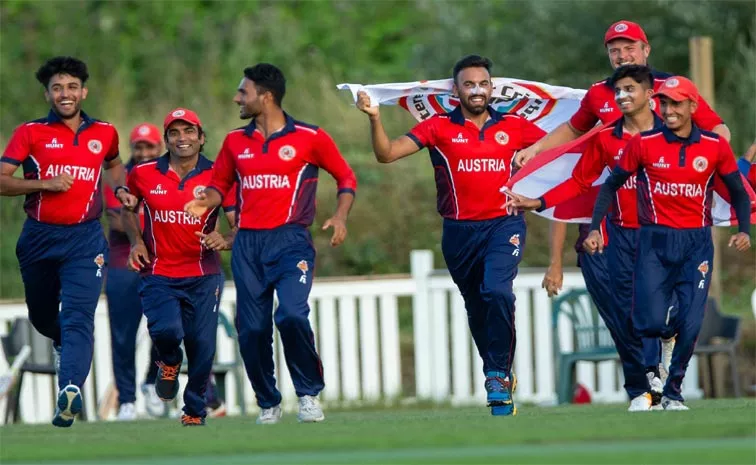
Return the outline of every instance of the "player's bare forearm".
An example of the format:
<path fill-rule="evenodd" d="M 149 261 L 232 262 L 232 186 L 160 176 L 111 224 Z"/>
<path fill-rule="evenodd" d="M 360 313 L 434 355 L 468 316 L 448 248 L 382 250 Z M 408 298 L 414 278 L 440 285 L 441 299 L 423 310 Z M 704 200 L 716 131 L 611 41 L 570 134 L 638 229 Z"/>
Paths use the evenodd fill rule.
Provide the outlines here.
<path fill-rule="evenodd" d="M 223 199 L 219 191 L 218 191 L 213 188 L 209 188 L 204 190 L 206 205 L 209 211 L 221 205 Z"/>
<path fill-rule="evenodd" d="M 550 239 L 549 243 L 550 247 L 550 264 L 561 267 L 563 260 L 563 251 L 567 233 L 567 224 L 563 222 L 552 221 L 550 224 Z"/>
<path fill-rule="evenodd" d="M 372 146 L 376 159 L 381 163 L 388 163 L 392 161 L 390 156 L 391 154 L 391 142 L 386 132 L 379 115 L 370 116 L 371 136 Z"/>
<path fill-rule="evenodd" d="M 132 246 L 139 245 L 144 245 L 144 241 L 140 230 L 138 214 L 128 209 L 124 208 L 121 211 L 121 218 L 124 231 L 127 235 Z"/>
<path fill-rule="evenodd" d="M 336 211 L 335 210 L 334 217 L 342 218 L 345 222 L 354 202 L 355 197 L 353 193 L 347 192 L 343 192 L 338 195 Z"/>
<path fill-rule="evenodd" d="M 108 209 L 106 213 L 108 220 L 108 224 L 110 229 L 115 231 L 124 232 L 124 228 L 120 210 Z"/>
<path fill-rule="evenodd" d="M 106 181 L 113 190 L 117 187 L 125 185 L 126 181 L 126 171 L 124 166 L 119 157 L 105 163 L 105 173 Z"/>
<path fill-rule="evenodd" d="M 44 180 L 27 179 L 17 178 L 12 175 L 0 174 L 0 196 L 14 196 L 25 195 L 38 192 L 45 190 Z"/>

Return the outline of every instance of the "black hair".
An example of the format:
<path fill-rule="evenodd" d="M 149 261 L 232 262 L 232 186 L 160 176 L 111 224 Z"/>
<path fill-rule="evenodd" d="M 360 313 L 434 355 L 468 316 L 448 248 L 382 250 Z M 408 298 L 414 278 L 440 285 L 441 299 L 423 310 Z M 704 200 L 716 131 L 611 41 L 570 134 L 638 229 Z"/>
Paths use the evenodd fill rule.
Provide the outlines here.
<path fill-rule="evenodd" d="M 270 92 L 273 96 L 275 102 L 280 108 L 286 89 L 286 81 L 284 75 L 281 70 L 272 64 L 264 63 L 260 63 L 244 69 L 244 74 L 246 78 L 254 82 L 259 93 Z"/>
<path fill-rule="evenodd" d="M 608 83 L 613 89 L 617 81 L 628 77 L 632 79 L 636 82 L 643 85 L 647 89 L 654 89 L 654 78 L 650 67 L 642 65 L 633 65 L 631 64 L 618 67 L 610 78 Z"/>
<path fill-rule="evenodd" d="M 475 67 L 479 67 L 484 68 L 490 73 L 491 68 L 493 65 L 492 61 L 488 58 L 477 55 L 469 55 L 462 58 L 454 65 L 453 72 L 453 79 L 456 85 L 459 72 L 467 68 Z"/>
<path fill-rule="evenodd" d="M 35 75 L 37 80 L 47 89 L 47 88 L 52 77 L 58 74 L 67 74 L 80 79 L 83 86 L 89 77 L 87 66 L 84 62 L 76 58 L 68 56 L 58 56 L 50 59 L 39 68 Z"/>

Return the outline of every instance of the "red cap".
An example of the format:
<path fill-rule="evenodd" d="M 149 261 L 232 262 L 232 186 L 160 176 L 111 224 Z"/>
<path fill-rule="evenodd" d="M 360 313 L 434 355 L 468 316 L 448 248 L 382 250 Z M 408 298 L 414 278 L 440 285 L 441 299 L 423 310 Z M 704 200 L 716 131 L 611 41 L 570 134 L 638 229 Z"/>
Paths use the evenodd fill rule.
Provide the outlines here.
<path fill-rule="evenodd" d="M 161 145 L 162 137 L 158 128 L 152 124 L 147 122 L 140 124 L 133 128 L 130 134 L 129 143 L 134 144 L 138 142 L 146 142 L 153 145 Z"/>
<path fill-rule="evenodd" d="M 620 38 L 636 41 L 641 41 L 646 44 L 648 44 L 647 36 L 639 24 L 629 21 L 621 20 L 611 25 L 605 34 L 604 42 L 605 46 L 610 41 Z"/>
<path fill-rule="evenodd" d="M 663 82 L 654 95 L 655 97 L 663 95 L 677 102 L 688 100 L 698 102 L 699 98 L 698 90 L 693 82 L 686 78 L 681 76 L 673 76 L 668 78 Z"/>
<path fill-rule="evenodd" d="M 183 108 L 176 108 L 170 112 L 166 117 L 163 124 L 165 131 L 175 121 L 180 120 L 199 127 L 202 127 L 201 121 L 196 113 L 190 110 Z"/>

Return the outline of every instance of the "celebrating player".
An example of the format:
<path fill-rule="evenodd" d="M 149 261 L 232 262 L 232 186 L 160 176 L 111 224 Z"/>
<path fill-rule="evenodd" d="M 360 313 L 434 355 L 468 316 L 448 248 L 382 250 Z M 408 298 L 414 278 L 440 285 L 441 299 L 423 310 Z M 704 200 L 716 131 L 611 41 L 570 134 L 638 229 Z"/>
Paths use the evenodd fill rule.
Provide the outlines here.
<path fill-rule="evenodd" d="M 124 224 L 132 246 L 128 261 L 129 268 L 142 271 L 140 295 L 151 338 L 157 349 L 159 368 L 155 385 L 156 392 L 165 402 L 174 399 L 179 391 L 178 374 L 184 358 L 180 346 L 183 341 L 188 363 L 188 382 L 184 392 L 184 412 L 180 422 L 186 426 L 204 425 L 207 414 L 205 392 L 215 354 L 220 289 L 222 285 L 219 254 L 213 248 L 228 248 L 215 229 L 219 210 L 213 209 L 196 218 L 185 213 L 182 208 L 186 202 L 201 195 L 212 176 L 212 162 L 200 154 L 205 138 L 200 118 L 190 110 L 178 108 L 168 114 L 164 121 L 164 136 L 168 153 L 154 161 L 142 164 L 133 169 L 128 180 L 129 187 L 135 196 L 143 202 L 145 218 L 144 231 L 140 233 L 136 213 L 124 211 Z M 210 242 L 219 246 L 207 247 Z"/>
<path fill-rule="evenodd" d="M 0 195 L 11 196 L 26 195 L 24 206 L 27 217 L 16 248 L 30 320 L 39 332 L 52 340 L 55 351 L 59 391 L 53 426 L 70 427 L 83 405 L 80 389 L 89 374 L 93 352 L 94 315 L 104 279 L 108 248 L 99 219 L 102 209 L 100 182 L 103 170 L 119 201 L 129 207 L 135 206 L 135 200 L 124 187 L 125 171 L 118 154 L 118 134 L 112 125 L 92 118 L 80 109 L 88 93 L 86 83 L 89 76 L 85 63 L 73 57 L 55 57 L 43 64 L 35 75 L 45 89 L 44 96 L 52 108 L 46 117 L 23 124 L 16 129 L 0 161 Z M 12 175 L 21 164 L 24 170 L 24 179 Z"/>
<path fill-rule="evenodd" d="M 597 307 L 613 338 L 622 362 L 626 389 L 631 400 L 629 411 L 648 411 L 653 405 L 661 409 L 662 381 L 651 373 L 650 380 L 644 374 L 644 363 L 640 340 L 631 329 L 630 316 L 632 305 L 632 284 L 638 225 L 637 211 L 636 182 L 634 174 L 615 197 L 613 212 L 607 225 L 612 240 L 607 259 L 609 279 L 605 284 L 613 301 Z M 664 122 L 651 109 L 649 104 L 653 91 L 653 78 L 649 67 L 638 65 L 626 65 L 616 69 L 609 82 L 615 88 L 615 100 L 624 117 L 605 127 L 588 143 L 569 180 L 539 199 L 531 199 L 512 193 L 507 207 L 541 211 L 567 201 L 587 192 L 607 167 L 612 170 L 621 155 L 628 140 L 635 134 L 660 127 Z M 653 347 L 659 344 L 656 338 L 644 340 L 645 345 Z M 592 282 L 598 281 L 602 277 L 596 277 Z"/>
<path fill-rule="evenodd" d="M 583 244 L 590 253 L 602 252 L 604 246 L 598 228 L 610 205 L 612 197 L 633 173 L 637 173 L 638 220 L 641 226 L 637 241 L 632 320 L 637 334 L 647 337 L 659 337 L 664 335 L 669 305 L 673 294 L 677 297 L 679 314 L 675 322 L 677 338 L 661 403 L 665 410 L 687 410 L 681 392 L 681 385 L 701 327 L 709 289 L 713 256 L 713 243 L 711 234 L 713 177 L 719 174 L 729 190 L 739 225 L 739 232 L 731 237 L 729 245 L 742 252 L 750 248 L 750 202 L 729 144 L 722 136 L 700 129 L 692 120 L 692 115 L 698 110 L 699 94 L 693 83 L 681 76 L 673 76 L 664 81 L 656 95 L 660 97 L 662 115 L 666 125 L 634 136 L 628 143 L 618 163 L 602 187 L 594 210 L 590 233 Z"/>
<path fill-rule="evenodd" d="M 391 163 L 428 147 L 435 172 L 438 211 L 444 217 L 442 249 L 450 273 L 464 298 L 471 332 L 484 366 L 487 401 L 493 415 L 515 415 L 517 411 L 512 396 L 516 383 L 511 367 L 515 348 L 514 301 L 513 284 L 525 245 L 526 227 L 523 214 L 510 215 L 500 208 L 505 199 L 497 198 L 498 188 L 510 179 L 515 151 L 529 146 L 544 135 L 544 131 L 520 116 L 499 113 L 489 106 L 493 87 L 490 74 L 491 60 L 471 54 L 456 62 L 453 71 L 453 92 L 459 97 L 460 105 L 450 113 L 434 116 L 418 124 L 406 135 L 391 141 L 385 133 L 377 106 L 371 106 L 370 97 L 364 92 L 359 92 L 357 106 L 370 117 L 373 150 L 380 163 Z"/>
<path fill-rule="evenodd" d="M 238 177 L 240 193 L 237 234 L 232 251 L 232 268 L 237 291 L 237 324 L 240 349 L 261 412 L 257 420 L 259 424 L 277 423 L 281 417 L 281 395 L 275 383 L 272 346 L 273 296 L 276 290 L 279 303 L 274 319 L 283 343 L 285 357 L 299 401 L 298 421 L 319 422 L 325 418 L 316 396 L 324 387 L 321 362 L 316 350 L 309 320 L 308 298 L 312 285 L 315 255 L 309 230 L 314 218 L 318 168 L 323 168 L 336 179 L 338 190 L 338 203 L 335 214 L 325 222 L 322 229 L 335 228 L 330 245 L 339 246 L 347 236 L 346 219 L 354 199 L 357 182 L 353 172 L 328 134 L 318 127 L 297 121 L 282 110 L 281 103 L 285 93 L 285 79 L 282 72 L 273 65 L 262 63 L 246 68 L 234 100 L 239 105 L 241 119 L 253 118 L 249 125 L 230 132 L 224 141 L 213 170 L 213 179 L 204 196 L 186 204 L 186 211 L 198 218 L 218 206 Z"/>

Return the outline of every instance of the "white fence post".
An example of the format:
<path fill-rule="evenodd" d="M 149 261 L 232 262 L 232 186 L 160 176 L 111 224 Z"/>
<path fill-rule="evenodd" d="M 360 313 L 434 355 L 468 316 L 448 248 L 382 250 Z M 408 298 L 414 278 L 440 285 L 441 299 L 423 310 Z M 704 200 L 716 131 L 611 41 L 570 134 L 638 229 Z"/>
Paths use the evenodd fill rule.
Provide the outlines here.
<path fill-rule="evenodd" d="M 416 397 L 420 399 L 427 399 L 432 397 L 433 393 L 432 373 L 433 361 L 430 313 L 429 284 L 430 275 L 433 270 L 433 252 L 428 250 L 413 250 L 410 256 L 411 275 L 416 287 L 412 300 L 413 306 L 413 330 L 415 353 L 415 363 Z"/>

